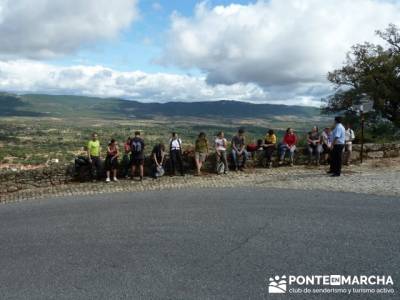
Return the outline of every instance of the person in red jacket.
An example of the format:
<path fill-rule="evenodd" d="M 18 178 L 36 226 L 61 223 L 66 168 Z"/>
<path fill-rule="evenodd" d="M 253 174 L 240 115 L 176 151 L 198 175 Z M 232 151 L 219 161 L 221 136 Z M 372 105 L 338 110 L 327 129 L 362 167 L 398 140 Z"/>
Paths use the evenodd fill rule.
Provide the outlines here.
<path fill-rule="evenodd" d="M 298 139 L 292 128 L 287 128 L 286 132 L 280 145 L 280 157 L 279 164 L 282 165 L 286 152 L 289 151 L 290 155 L 290 166 L 293 166 L 294 158 L 294 154 L 295 152 Z"/>

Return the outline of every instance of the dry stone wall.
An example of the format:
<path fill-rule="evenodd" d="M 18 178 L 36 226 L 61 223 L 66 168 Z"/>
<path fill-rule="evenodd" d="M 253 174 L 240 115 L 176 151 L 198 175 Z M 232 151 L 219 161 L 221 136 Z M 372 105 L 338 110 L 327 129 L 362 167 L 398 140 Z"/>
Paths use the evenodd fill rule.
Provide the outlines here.
<path fill-rule="evenodd" d="M 20 191 L 38 188 L 57 186 L 79 181 L 85 181 L 89 179 L 89 170 L 84 168 L 77 173 L 73 164 L 65 165 L 59 164 L 55 164 L 41 169 L 18 171 L 0 171 L 0 196 Z M 364 159 L 375 159 L 395 157 L 400 157 L 400 144 L 364 144 Z M 263 150 L 253 154 L 251 159 L 248 162 L 248 167 L 264 167 Z M 184 170 L 191 172 L 194 168 L 194 160 L 193 153 L 185 153 L 183 158 L 184 162 Z M 305 148 L 299 148 L 296 154 L 296 164 L 304 164 L 309 160 Z M 214 172 L 215 164 L 215 154 L 211 154 L 206 163 L 204 169 L 209 172 Z M 353 161 L 360 158 L 361 145 L 353 145 L 353 152 L 352 157 Z M 148 157 L 145 164 L 146 174 L 150 174 L 151 161 Z M 168 166 L 168 160 L 166 165 Z"/>

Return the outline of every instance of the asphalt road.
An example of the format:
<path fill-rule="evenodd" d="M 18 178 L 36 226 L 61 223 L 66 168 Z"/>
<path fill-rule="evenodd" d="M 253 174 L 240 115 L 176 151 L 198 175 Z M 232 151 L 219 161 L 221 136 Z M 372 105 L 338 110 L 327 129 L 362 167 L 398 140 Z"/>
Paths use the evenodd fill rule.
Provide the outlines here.
<path fill-rule="evenodd" d="M 249 189 L 229 189 L 184 190 L 89 196 L 24 202 L 0 206 L 0 299 L 260 299 L 399 299 L 398 289 L 400 284 L 399 256 L 400 242 L 400 199 L 384 197 L 329 192 Z M 389 275 L 393 277 L 396 295 L 364 295 L 360 297 L 341 295 L 269 295 L 267 285 L 269 277 L 282 274 L 305 275 L 335 274 L 352 275 Z"/>

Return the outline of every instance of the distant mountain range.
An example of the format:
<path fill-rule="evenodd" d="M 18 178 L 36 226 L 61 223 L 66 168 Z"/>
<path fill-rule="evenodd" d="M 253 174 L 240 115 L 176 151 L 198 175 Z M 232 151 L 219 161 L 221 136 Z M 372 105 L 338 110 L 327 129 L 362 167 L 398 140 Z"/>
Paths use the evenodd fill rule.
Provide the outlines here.
<path fill-rule="evenodd" d="M 4 93 L 0 93 L 0 117 L 11 116 L 48 117 L 70 118 L 77 117 L 91 117 L 113 119 L 130 118 L 147 119 L 159 117 L 177 117 L 181 116 L 185 117 L 226 118 L 267 118 L 283 116 L 291 116 L 301 118 L 307 118 L 318 117 L 321 109 L 313 107 L 266 104 L 254 104 L 245 102 L 222 100 L 224 101 L 206 102 L 185 102 L 147 103 L 111 98 L 103 98 L 76 96 L 34 94 L 19 95 Z"/>

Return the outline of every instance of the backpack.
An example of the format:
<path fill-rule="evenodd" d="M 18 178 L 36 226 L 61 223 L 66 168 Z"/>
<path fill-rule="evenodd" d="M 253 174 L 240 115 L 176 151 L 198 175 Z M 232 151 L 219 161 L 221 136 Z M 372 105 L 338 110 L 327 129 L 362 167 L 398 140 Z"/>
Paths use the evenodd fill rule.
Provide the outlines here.
<path fill-rule="evenodd" d="M 83 167 L 81 166 L 86 166 L 90 165 L 89 159 L 87 157 L 81 156 L 77 156 L 79 157 L 75 158 L 75 167 L 78 168 Z"/>
<path fill-rule="evenodd" d="M 161 166 L 159 166 L 156 168 L 155 177 L 162 177 L 165 173 L 164 168 Z"/>
<path fill-rule="evenodd" d="M 142 147 L 142 143 L 140 139 L 133 139 L 131 145 L 131 149 L 132 153 L 137 154 L 141 153 L 143 151 Z"/>
<path fill-rule="evenodd" d="M 217 163 L 216 170 L 218 175 L 219 175 L 223 174 L 226 170 L 225 171 L 225 166 L 223 162 L 221 161 L 223 160 L 221 160 L 217 161 Z"/>

